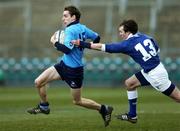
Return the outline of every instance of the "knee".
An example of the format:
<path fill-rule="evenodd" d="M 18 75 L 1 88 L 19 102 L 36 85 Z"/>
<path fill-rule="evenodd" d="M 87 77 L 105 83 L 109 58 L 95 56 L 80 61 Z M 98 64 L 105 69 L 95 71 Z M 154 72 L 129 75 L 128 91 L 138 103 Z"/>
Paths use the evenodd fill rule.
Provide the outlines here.
<path fill-rule="evenodd" d="M 127 90 L 130 91 L 135 89 L 136 88 L 134 83 L 129 80 L 125 80 L 125 85 Z"/>
<path fill-rule="evenodd" d="M 35 79 L 34 83 L 36 88 L 40 88 L 41 86 L 40 87 L 41 83 L 39 79 Z"/>
<path fill-rule="evenodd" d="M 130 84 L 129 80 L 125 80 L 125 85 L 127 90 L 131 90 L 131 82 Z"/>
<path fill-rule="evenodd" d="M 125 80 L 125 83 L 124 83 L 127 88 L 130 87 L 130 84 L 128 80 Z"/>

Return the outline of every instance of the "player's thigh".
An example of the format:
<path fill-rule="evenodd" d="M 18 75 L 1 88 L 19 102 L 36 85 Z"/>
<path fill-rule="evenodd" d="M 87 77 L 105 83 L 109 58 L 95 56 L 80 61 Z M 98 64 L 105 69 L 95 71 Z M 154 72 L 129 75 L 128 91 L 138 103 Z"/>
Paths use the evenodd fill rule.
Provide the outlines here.
<path fill-rule="evenodd" d="M 55 80 L 61 79 L 60 75 L 59 74 L 54 67 L 55 66 L 50 66 L 52 67 L 47 68 L 45 71 L 40 74 L 36 80 L 36 81 L 45 82 L 49 82 Z"/>
<path fill-rule="evenodd" d="M 141 85 L 140 81 L 139 81 L 135 75 L 132 75 L 132 76 L 125 80 L 125 84 L 128 90 L 133 90 L 137 88 L 137 87 Z"/>
<path fill-rule="evenodd" d="M 73 100 L 73 101 L 77 101 L 76 102 L 81 100 L 81 88 L 74 89 L 72 88 L 70 89 Z"/>
<path fill-rule="evenodd" d="M 175 87 L 171 94 L 169 96 L 178 102 L 180 102 L 180 90 L 176 87 Z"/>

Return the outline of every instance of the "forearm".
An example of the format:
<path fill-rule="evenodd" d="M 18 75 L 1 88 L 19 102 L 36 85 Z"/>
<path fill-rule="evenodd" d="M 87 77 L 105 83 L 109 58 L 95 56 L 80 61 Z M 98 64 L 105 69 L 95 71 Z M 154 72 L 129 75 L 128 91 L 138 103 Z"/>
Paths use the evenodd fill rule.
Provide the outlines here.
<path fill-rule="evenodd" d="M 101 51 L 105 51 L 105 44 L 99 43 L 95 43 L 94 45 L 92 42 L 90 48 L 92 49 Z"/>
<path fill-rule="evenodd" d="M 105 44 L 99 43 L 95 43 L 89 42 L 91 43 L 88 42 L 80 41 L 76 42 L 79 44 L 76 44 L 83 48 L 94 49 L 92 50 L 97 50 L 101 51 L 103 46 L 104 49 L 105 48 Z"/>
<path fill-rule="evenodd" d="M 70 53 L 72 51 L 70 49 L 63 44 L 59 43 L 60 42 L 55 42 L 54 46 L 57 50 L 62 52 L 66 54 Z"/>
<path fill-rule="evenodd" d="M 70 49 L 63 44 L 65 43 L 60 43 L 58 39 L 60 38 L 58 38 L 59 36 L 58 32 L 55 32 L 51 37 L 50 41 L 57 50 L 62 52 L 66 54 L 70 53 L 71 51 L 71 49 Z"/>

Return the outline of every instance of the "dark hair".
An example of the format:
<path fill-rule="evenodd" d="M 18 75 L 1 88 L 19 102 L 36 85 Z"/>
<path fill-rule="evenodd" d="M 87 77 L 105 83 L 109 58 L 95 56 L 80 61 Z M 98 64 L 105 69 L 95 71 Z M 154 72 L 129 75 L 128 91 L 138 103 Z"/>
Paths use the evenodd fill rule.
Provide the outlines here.
<path fill-rule="evenodd" d="M 135 21 L 130 19 L 131 20 L 124 20 L 119 26 L 119 27 L 122 26 L 124 27 L 124 31 L 127 32 L 131 32 L 133 34 L 137 33 L 138 29 L 138 25 Z"/>
<path fill-rule="evenodd" d="M 76 16 L 76 20 L 79 21 L 81 16 L 81 14 L 79 10 L 79 9 L 74 6 L 66 6 L 64 9 L 64 11 L 69 11 L 69 12 L 71 16 L 75 15 Z"/>

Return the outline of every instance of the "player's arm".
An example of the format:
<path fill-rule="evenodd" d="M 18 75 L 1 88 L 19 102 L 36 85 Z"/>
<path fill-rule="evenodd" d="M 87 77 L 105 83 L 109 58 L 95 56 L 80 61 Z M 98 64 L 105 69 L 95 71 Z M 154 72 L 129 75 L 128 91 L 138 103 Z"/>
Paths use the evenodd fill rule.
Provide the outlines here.
<path fill-rule="evenodd" d="M 89 28 L 85 27 L 85 32 L 86 38 L 92 40 L 94 44 L 95 43 L 99 43 L 101 38 L 100 38 L 99 34 Z"/>
<path fill-rule="evenodd" d="M 62 52 L 66 54 L 70 53 L 71 51 L 72 50 L 67 47 L 62 43 L 61 44 L 58 40 L 57 33 L 56 31 L 52 36 L 50 40 L 53 45 L 57 50 Z"/>
<path fill-rule="evenodd" d="M 78 40 L 72 40 L 74 41 L 70 41 L 75 45 L 83 48 L 87 48 L 95 50 L 107 52 L 112 53 L 123 53 L 125 52 L 125 48 L 124 44 L 120 43 L 112 43 L 108 44 L 100 43 L 94 43 L 90 42 L 90 43 Z"/>
<path fill-rule="evenodd" d="M 106 45 L 102 43 L 85 42 L 80 40 L 72 40 L 71 43 L 75 45 L 80 47 L 85 48 L 96 50 L 102 51 L 101 50 L 101 48 Z"/>
<path fill-rule="evenodd" d="M 55 41 L 54 46 L 57 50 L 62 52 L 66 54 L 69 54 L 71 51 L 71 49 L 70 49 L 63 44 L 59 43 L 60 42 L 56 42 Z"/>

